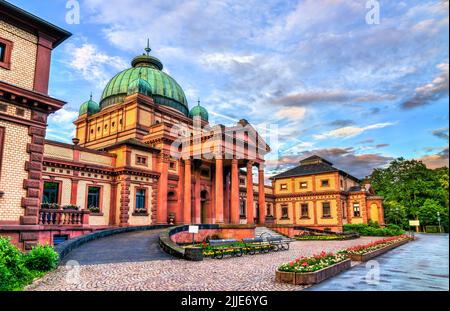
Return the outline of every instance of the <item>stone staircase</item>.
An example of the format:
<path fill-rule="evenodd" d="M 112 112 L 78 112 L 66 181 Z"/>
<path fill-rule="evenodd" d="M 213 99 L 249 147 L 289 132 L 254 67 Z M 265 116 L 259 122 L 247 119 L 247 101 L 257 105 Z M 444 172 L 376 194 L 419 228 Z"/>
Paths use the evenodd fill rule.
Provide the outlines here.
<path fill-rule="evenodd" d="M 266 227 L 261 226 L 257 226 L 255 230 L 255 237 L 259 237 L 262 236 L 264 240 L 267 237 L 271 236 L 272 237 L 278 237 L 282 238 L 283 241 L 293 241 L 290 238 L 272 230 Z"/>

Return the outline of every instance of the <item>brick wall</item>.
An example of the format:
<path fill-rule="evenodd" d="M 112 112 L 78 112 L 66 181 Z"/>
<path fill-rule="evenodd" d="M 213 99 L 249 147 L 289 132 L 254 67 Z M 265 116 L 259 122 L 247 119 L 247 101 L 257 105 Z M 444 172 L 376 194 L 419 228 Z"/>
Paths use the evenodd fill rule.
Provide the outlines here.
<path fill-rule="evenodd" d="M 31 142 L 31 138 L 28 134 L 28 127 L 26 126 L 0 120 L 0 126 L 5 128 L 5 147 L 3 153 L 3 157 L 0 181 L 0 190 L 4 191 L 4 196 L 0 200 L 0 221 L 10 221 L 19 222 L 20 216 L 24 215 L 24 210 L 21 206 L 22 197 L 26 197 L 26 192 L 23 187 L 24 180 L 28 178 L 28 174 L 25 170 L 25 162 L 29 160 L 30 156 L 27 152 L 27 144 Z"/>
<path fill-rule="evenodd" d="M 0 80 L 13 84 L 26 89 L 32 90 L 34 85 L 34 76 L 36 63 L 37 43 L 37 37 L 21 29 L 0 20 L 0 37 L 12 41 L 13 45 L 11 59 L 11 69 L 9 70 L 0 67 Z"/>

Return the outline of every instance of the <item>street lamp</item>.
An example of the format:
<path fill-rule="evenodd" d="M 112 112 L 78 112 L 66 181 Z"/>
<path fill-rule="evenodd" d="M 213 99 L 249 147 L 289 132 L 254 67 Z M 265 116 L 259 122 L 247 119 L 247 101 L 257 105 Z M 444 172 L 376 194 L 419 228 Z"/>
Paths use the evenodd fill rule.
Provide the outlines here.
<path fill-rule="evenodd" d="M 438 218 L 437 218 L 439 226 L 439 232 L 442 233 L 441 225 L 440 221 L 441 223 L 440 212 L 437 212 L 437 214 Z"/>

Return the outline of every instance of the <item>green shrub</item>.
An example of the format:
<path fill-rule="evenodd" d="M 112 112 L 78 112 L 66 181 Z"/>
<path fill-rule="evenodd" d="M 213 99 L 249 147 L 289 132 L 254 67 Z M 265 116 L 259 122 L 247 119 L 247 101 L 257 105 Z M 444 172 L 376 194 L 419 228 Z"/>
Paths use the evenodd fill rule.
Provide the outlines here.
<path fill-rule="evenodd" d="M 430 226 L 425 226 L 425 232 L 428 233 L 439 233 L 440 231 L 440 230 L 439 226 L 435 226 L 429 225 Z"/>
<path fill-rule="evenodd" d="M 35 277 L 42 276 L 46 272 L 56 267 L 58 260 L 58 254 L 49 246 L 36 246 L 33 250 L 26 254 L 22 253 L 19 249 L 12 244 L 9 237 L 0 237 L 0 291 L 12 291 L 24 289 L 23 287 L 32 282 Z"/>
<path fill-rule="evenodd" d="M 356 232 L 363 236 L 393 236 L 400 235 L 404 233 L 405 232 L 398 227 L 399 226 L 392 225 L 388 225 L 384 228 L 378 227 L 372 223 L 371 225 L 363 224 L 347 224 L 343 226 L 344 230 L 344 232 Z"/>
<path fill-rule="evenodd" d="M 58 263 L 58 254 L 54 251 L 53 247 L 46 245 L 47 246 L 40 245 L 33 248 L 29 253 L 25 254 L 25 264 L 28 269 L 36 271 L 45 272 L 52 270 L 56 268 Z"/>
<path fill-rule="evenodd" d="M 0 291 L 4 291 L 19 290 L 25 285 L 33 279 L 33 275 L 25 266 L 22 252 L 16 247 L 10 243 L 10 238 L 0 237 Z"/>

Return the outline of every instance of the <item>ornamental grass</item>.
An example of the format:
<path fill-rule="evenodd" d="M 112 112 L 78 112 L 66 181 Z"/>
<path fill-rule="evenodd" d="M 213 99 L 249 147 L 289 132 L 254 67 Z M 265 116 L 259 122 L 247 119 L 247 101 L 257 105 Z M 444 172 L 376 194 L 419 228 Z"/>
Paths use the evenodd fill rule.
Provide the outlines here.
<path fill-rule="evenodd" d="M 409 238 L 407 235 L 399 235 L 401 236 L 397 236 L 386 238 L 363 245 L 357 245 L 353 247 L 348 248 L 344 250 L 339 251 L 338 253 L 343 254 L 352 254 L 359 255 L 363 254 L 380 249 L 387 246 L 391 245 Z"/>
<path fill-rule="evenodd" d="M 301 257 L 294 260 L 288 263 L 283 264 L 278 267 L 278 271 L 286 272 L 305 273 L 317 271 L 326 268 L 335 264 L 343 261 L 347 259 L 347 256 L 344 254 L 339 254 L 327 253 L 323 251 L 319 254 L 308 257 Z"/>

